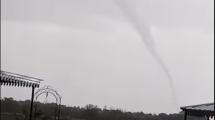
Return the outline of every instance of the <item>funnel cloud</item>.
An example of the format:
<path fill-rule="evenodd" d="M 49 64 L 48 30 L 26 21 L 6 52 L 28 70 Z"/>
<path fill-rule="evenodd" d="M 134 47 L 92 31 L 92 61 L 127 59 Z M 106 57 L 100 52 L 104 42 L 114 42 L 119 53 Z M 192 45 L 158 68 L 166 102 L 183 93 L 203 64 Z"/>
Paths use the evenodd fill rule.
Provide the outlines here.
<path fill-rule="evenodd" d="M 172 93 L 175 105 L 177 111 L 179 107 L 178 99 L 177 101 L 177 95 L 176 91 L 174 87 L 173 79 L 170 74 L 170 73 L 165 64 L 159 55 L 155 47 L 155 45 L 152 37 L 148 26 L 147 25 L 145 21 L 139 18 L 138 17 L 132 10 L 133 9 L 130 9 L 125 0 L 115 0 L 116 3 L 127 17 L 128 17 L 130 21 L 133 25 L 134 27 L 138 32 L 141 37 L 147 48 L 151 54 L 157 61 L 163 69 L 167 77 L 168 78 Z"/>

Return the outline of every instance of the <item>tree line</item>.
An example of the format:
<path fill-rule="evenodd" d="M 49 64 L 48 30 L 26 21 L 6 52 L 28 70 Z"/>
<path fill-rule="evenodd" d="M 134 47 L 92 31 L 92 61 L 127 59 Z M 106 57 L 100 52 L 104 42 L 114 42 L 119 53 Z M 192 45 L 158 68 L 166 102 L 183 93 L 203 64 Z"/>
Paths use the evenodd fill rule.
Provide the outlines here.
<path fill-rule="evenodd" d="M 157 114 L 152 114 L 141 112 L 131 112 L 125 111 L 118 109 L 113 109 L 115 108 L 108 109 L 107 107 L 101 108 L 100 108 L 95 105 L 90 104 L 83 107 L 69 106 L 61 105 L 60 108 L 60 113 L 61 119 L 74 120 L 183 120 L 183 115 L 182 113 L 174 114 L 167 114 L 163 113 Z M 4 98 L 2 99 L 1 100 L 1 113 L 8 113 L 25 114 L 29 114 L 30 106 L 30 100 L 21 101 L 17 101 L 12 98 Z M 46 103 L 46 104 L 38 102 L 37 105 L 37 114 L 42 115 L 50 116 L 54 116 L 55 114 L 55 110 L 56 104 L 54 103 Z M 201 118 L 189 117 L 188 120 L 203 120 L 206 118 Z"/>

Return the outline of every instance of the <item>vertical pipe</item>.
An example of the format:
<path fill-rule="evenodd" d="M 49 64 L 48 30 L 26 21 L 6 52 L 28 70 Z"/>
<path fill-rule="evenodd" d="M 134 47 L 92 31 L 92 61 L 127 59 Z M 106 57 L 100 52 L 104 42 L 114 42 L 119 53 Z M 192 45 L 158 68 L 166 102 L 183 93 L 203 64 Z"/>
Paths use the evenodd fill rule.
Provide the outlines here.
<path fill-rule="evenodd" d="M 30 111 L 29 120 L 32 120 L 32 116 L 33 106 L 34 94 L 35 87 L 33 85 L 32 89 L 31 102 Z"/>
<path fill-rule="evenodd" d="M 184 116 L 184 120 L 187 120 L 187 111 L 185 110 Z"/>
<path fill-rule="evenodd" d="M 60 108 L 61 110 L 60 105 L 62 104 L 59 104 L 58 113 L 58 120 L 60 119 Z"/>
<path fill-rule="evenodd" d="M 55 112 L 55 120 L 57 120 L 57 115 L 58 105 L 56 100 Z"/>
<path fill-rule="evenodd" d="M 60 119 L 60 116 L 61 112 L 60 114 L 61 104 L 61 97 L 60 100 L 58 111 L 58 120 Z"/>
<path fill-rule="evenodd" d="M 36 98 L 34 111 L 34 114 L 38 113 L 37 112 L 37 96 Z M 33 119 L 35 120 L 35 118 Z"/>

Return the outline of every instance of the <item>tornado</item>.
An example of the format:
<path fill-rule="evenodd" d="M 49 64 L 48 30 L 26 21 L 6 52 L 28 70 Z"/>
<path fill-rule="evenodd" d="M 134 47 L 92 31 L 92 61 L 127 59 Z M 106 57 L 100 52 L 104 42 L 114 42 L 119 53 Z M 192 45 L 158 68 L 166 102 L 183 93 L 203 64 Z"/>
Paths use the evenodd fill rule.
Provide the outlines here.
<path fill-rule="evenodd" d="M 174 104 L 176 108 L 177 113 L 178 112 L 179 104 L 177 97 L 177 93 L 174 86 L 173 79 L 168 69 L 163 61 L 159 55 L 156 49 L 154 41 L 150 30 L 149 27 L 144 20 L 139 18 L 137 14 L 129 7 L 128 3 L 126 3 L 126 0 L 113 0 L 123 13 L 128 19 L 135 29 L 136 29 L 140 36 L 146 47 L 153 57 L 158 63 L 162 68 L 167 77 L 172 93 L 173 101 L 174 99 Z"/>

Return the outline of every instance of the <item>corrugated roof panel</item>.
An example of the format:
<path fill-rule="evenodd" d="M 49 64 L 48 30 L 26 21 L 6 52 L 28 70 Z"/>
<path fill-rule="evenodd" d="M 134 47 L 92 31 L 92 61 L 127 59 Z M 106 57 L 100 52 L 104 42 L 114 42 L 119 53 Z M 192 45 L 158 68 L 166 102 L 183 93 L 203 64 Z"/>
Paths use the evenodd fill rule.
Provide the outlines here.
<path fill-rule="evenodd" d="M 207 111 L 214 111 L 214 103 L 209 103 L 207 104 L 195 105 L 193 106 L 181 107 L 183 109 L 198 110 Z"/>

